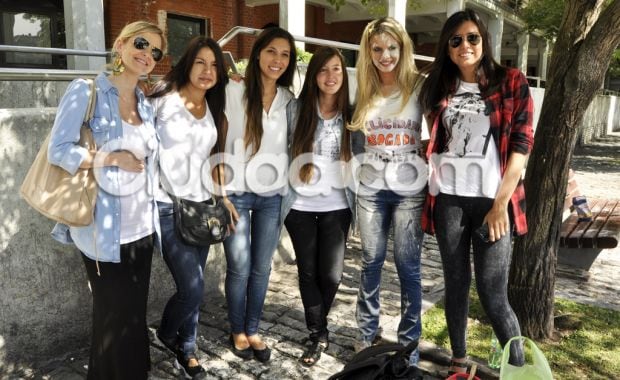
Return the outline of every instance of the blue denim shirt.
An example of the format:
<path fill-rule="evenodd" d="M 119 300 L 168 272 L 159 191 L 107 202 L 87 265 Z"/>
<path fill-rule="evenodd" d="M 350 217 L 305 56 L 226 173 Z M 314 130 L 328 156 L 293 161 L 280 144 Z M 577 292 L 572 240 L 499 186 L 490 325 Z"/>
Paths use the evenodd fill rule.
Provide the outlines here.
<path fill-rule="evenodd" d="M 100 185 L 98 189 L 93 224 L 85 227 L 72 227 L 59 223 L 53 228 L 52 235 L 55 240 L 65 244 L 74 243 L 80 251 L 93 260 L 120 263 L 120 224 L 121 206 L 120 197 L 113 194 L 120 194 L 120 184 L 118 180 L 118 166 L 106 166 L 95 170 L 95 175 L 99 184 L 105 179 L 105 191 Z M 58 107 L 49 146 L 48 159 L 50 163 L 60 166 L 71 174 L 75 173 L 87 155 L 86 149 L 78 145 L 81 127 L 89 99 L 89 83 L 83 79 L 76 79 L 69 86 Z M 95 80 L 97 94 L 94 114 L 89 124 L 99 150 L 108 142 L 112 152 L 116 142 L 120 143 L 123 133 L 122 122 L 119 110 L 119 92 L 107 78 L 107 74 L 100 73 Z M 147 128 L 154 128 L 154 115 L 151 106 L 140 89 L 136 88 L 138 114 Z M 152 148 L 153 155 L 146 157 L 146 163 L 148 194 L 153 194 L 157 148 L 157 142 L 155 137 Z M 158 236 L 160 236 L 158 209 L 153 197 L 153 223 Z M 155 242 L 159 246 L 160 240 Z"/>
<path fill-rule="evenodd" d="M 299 99 L 294 99 L 287 106 L 288 137 L 289 155 L 289 160 L 293 160 L 292 153 L 290 150 L 295 129 L 297 122 L 299 103 Z M 290 211 L 297 197 L 297 193 L 291 188 L 290 184 L 288 184 L 285 195 L 283 197 L 281 207 L 280 220 L 282 224 Z M 353 155 L 363 153 L 364 136 L 363 133 L 358 131 L 351 134 L 351 146 Z M 352 222 L 355 226 L 356 215 L 355 208 L 355 200 L 356 194 L 347 187 L 345 189 L 345 193 L 349 207 L 352 212 Z M 324 121 L 320 116 L 319 119 L 319 129 L 321 128 Z"/>

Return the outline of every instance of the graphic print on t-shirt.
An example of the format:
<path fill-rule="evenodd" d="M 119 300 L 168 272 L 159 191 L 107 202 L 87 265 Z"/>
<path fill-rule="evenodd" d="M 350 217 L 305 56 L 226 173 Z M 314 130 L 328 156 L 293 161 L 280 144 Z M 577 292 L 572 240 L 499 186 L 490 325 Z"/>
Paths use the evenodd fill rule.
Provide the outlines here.
<path fill-rule="evenodd" d="M 324 120 L 322 126 L 320 123 L 317 132 L 317 136 L 315 144 L 315 154 L 326 157 L 334 161 L 338 160 L 340 156 L 341 132 L 340 123 L 337 122 L 337 118 L 328 120 Z"/>
<path fill-rule="evenodd" d="M 445 152 L 449 152 L 458 157 L 463 157 L 467 155 L 473 155 L 483 154 L 486 137 L 489 132 L 489 124 L 488 117 L 485 113 L 485 104 L 481 97 L 480 93 L 462 92 L 454 95 L 450 100 L 450 104 L 444 113 L 444 117 L 443 121 L 447 131 L 447 140 Z"/>

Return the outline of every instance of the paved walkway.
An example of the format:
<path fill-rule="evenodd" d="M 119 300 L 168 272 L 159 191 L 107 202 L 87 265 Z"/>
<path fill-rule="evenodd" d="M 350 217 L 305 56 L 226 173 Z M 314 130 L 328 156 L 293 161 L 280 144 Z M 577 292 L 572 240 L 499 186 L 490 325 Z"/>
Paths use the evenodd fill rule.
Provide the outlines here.
<path fill-rule="evenodd" d="M 344 278 L 333 307 L 330 317 L 331 342 L 328 350 L 314 367 L 308 369 L 298 364 L 297 359 L 303 351 L 303 343 L 307 336 L 302 306 L 298 291 L 296 266 L 284 264 L 274 270 L 271 277 L 261 328 L 261 333 L 269 346 L 274 349 L 270 365 L 263 365 L 254 360 L 245 362 L 233 355 L 227 347 L 228 327 L 224 299 L 207 297 L 207 302 L 202 309 L 198 342 L 202 364 L 208 369 L 208 379 L 259 379 L 263 380 L 306 379 L 311 380 L 326 379 L 332 374 L 338 372 L 353 354 L 352 346 L 357 332 L 354 315 L 360 265 L 359 240 L 353 239 L 346 255 Z M 620 248 L 603 252 L 592 267 L 590 279 L 586 281 L 578 276 L 558 277 L 556 283 L 556 296 L 614 309 L 620 311 Z M 591 197 L 620 197 L 620 169 L 618 149 L 620 138 L 612 137 L 591 148 L 577 151 L 573 160 L 578 182 L 584 194 Z M 396 328 L 400 312 L 398 279 L 393 261 L 388 260 L 385 265 L 382 282 L 382 314 L 383 340 L 396 342 Z M 443 296 L 443 280 L 437 247 L 434 239 L 427 236 L 423 252 L 423 309 L 428 309 Z M 37 370 L 25 369 L 16 378 L 72 379 L 83 379 L 86 373 L 87 353 L 83 351 L 65 360 Z M 151 379 L 181 379 L 179 372 L 172 367 L 173 358 L 160 346 L 153 342 L 151 349 L 153 364 Z M 434 361 L 423 360 L 420 365 L 428 371 L 426 380 L 441 379 L 446 370 L 448 355 L 427 343 L 422 342 L 423 357 Z M 482 378 L 495 378 L 491 372 Z"/>

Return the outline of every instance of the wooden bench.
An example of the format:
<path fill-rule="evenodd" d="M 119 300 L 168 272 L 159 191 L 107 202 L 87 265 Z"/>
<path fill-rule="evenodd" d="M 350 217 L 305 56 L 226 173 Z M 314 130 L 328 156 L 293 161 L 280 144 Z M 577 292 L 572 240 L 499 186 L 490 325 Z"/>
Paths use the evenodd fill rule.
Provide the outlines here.
<path fill-rule="evenodd" d="M 587 201 L 592 212 L 592 220 L 579 222 L 576 210 L 572 212 L 568 218 L 562 223 L 560 235 L 560 244 L 558 254 L 558 263 L 588 271 L 602 249 L 608 249 L 617 247 L 620 236 L 620 200 L 592 199 Z"/>

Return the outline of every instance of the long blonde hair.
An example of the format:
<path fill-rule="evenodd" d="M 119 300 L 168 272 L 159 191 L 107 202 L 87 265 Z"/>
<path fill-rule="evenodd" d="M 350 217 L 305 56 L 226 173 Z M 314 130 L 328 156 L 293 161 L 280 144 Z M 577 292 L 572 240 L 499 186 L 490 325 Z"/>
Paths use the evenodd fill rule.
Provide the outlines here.
<path fill-rule="evenodd" d="M 375 36 L 385 33 L 395 39 L 399 44 L 401 51 L 399 61 L 395 69 L 398 85 L 402 95 L 401 110 L 407 104 L 413 91 L 417 72 L 413 55 L 414 53 L 412 41 L 403 26 L 390 16 L 371 21 L 364 30 L 360 44 L 360 54 L 356 65 L 357 75 L 357 102 L 351 122 L 347 128 L 354 131 L 361 130 L 365 132 L 366 119 L 369 109 L 380 94 L 381 83 L 378 71 L 372 61 L 370 40 Z"/>
<path fill-rule="evenodd" d="M 166 50 L 167 42 L 165 34 L 163 30 L 157 25 L 153 23 L 146 21 L 140 20 L 142 21 L 136 21 L 125 25 L 116 38 L 112 47 L 115 56 L 118 52 L 116 50 L 119 42 L 125 42 L 130 38 L 139 34 L 144 33 L 153 33 L 158 35 L 161 37 L 162 45 L 161 49 L 164 53 Z"/>

